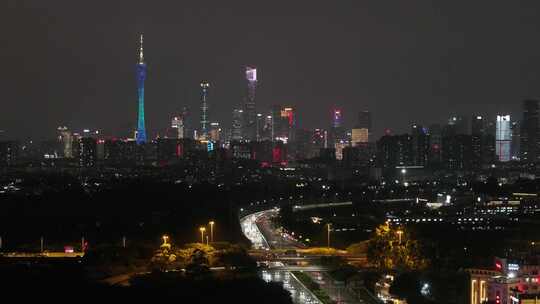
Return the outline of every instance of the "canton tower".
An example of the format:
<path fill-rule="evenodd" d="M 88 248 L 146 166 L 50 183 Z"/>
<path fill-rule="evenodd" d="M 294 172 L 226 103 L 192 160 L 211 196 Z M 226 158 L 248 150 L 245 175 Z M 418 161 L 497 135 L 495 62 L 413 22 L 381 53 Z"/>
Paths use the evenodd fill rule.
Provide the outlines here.
<path fill-rule="evenodd" d="M 137 80 L 138 96 L 138 119 L 136 139 L 137 144 L 141 144 L 146 142 L 145 116 L 144 113 L 144 83 L 146 76 L 146 63 L 144 62 L 143 45 L 143 36 L 141 33 L 140 38 L 139 61 L 136 67 Z"/>

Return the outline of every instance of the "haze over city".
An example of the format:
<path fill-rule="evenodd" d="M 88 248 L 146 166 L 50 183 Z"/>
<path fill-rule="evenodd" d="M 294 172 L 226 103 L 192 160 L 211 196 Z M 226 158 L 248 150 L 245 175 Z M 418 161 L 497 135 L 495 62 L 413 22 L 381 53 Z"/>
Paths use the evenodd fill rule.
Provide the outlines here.
<path fill-rule="evenodd" d="M 0 3 L 0 107 L 0 287 L 2 298 L 20 301 L 91 300 L 124 303 L 150 298 L 149 302 L 271 304 L 538 304 L 540 291 L 540 3 L 532 1 L 284 1 L 71 1 L 5 0 Z"/>
<path fill-rule="evenodd" d="M 198 116 L 199 82 L 206 79 L 213 85 L 209 101 L 211 120 L 230 126 L 232 108 L 242 106 L 244 93 L 243 66 L 252 65 L 258 68 L 257 110 L 262 112 L 274 104 L 287 104 L 297 107 L 299 126 L 303 128 L 328 127 L 332 106 L 343 107 L 345 122 L 352 125 L 358 111 L 368 110 L 373 113 L 375 134 L 380 136 L 387 127 L 398 133 L 408 132 L 411 121 L 429 124 L 446 120 L 449 114 L 480 113 L 493 116 L 498 112 L 518 114 L 521 99 L 540 96 L 540 43 L 538 38 L 538 4 L 533 1 L 494 2 L 490 1 L 464 1 L 438 2 L 412 1 L 393 3 L 374 1 L 342 1 L 332 4 L 309 1 L 254 3 L 246 1 L 165 2 L 149 3 L 144 1 L 120 2 L 96 1 L 89 3 L 66 1 L 8 1 L 2 3 L 0 35 L 5 43 L 0 50 L 4 71 L 0 77 L 3 93 L 3 109 L 0 114 L 0 127 L 13 137 L 42 139 L 52 136 L 57 126 L 67 125 L 76 130 L 87 128 L 102 130 L 108 134 L 127 136 L 136 125 L 136 93 L 134 76 L 139 34 L 145 33 L 148 70 L 146 89 L 146 111 L 149 136 L 154 136 L 168 126 L 172 114 L 187 106 Z"/>

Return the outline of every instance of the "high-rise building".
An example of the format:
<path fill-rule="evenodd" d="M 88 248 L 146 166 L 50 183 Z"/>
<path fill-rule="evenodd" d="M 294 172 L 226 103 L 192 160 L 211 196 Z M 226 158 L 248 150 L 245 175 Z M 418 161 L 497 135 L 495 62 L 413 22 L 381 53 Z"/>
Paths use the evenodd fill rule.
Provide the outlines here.
<path fill-rule="evenodd" d="M 521 161 L 529 163 L 533 163 L 537 161 L 539 152 L 539 142 L 540 138 L 539 133 L 539 100 L 525 100 L 523 103 L 523 118 L 521 125 L 520 142 L 521 140 L 520 149 Z"/>
<path fill-rule="evenodd" d="M 429 143 L 429 138 L 428 129 L 422 126 L 417 124 L 413 124 L 411 129 L 412 143 L 413 164 L 417 166 L 425 166 L 428 164 L 429 148 L 430 148 Z"/>
<path fill-rule="evenodd" d="M 181 116 L 174 116 L 172 119 L 171 123 L 171 127 L 175 132 L 176 133 L 174 137 L 179 139 L 184 138 L 184 124 L 183 117 Z"/>
<path fill-rule="evenodd" d="M 79 156 L 79 165 L 84 168 L 93 167 L 96 165 L 97 157 L 97 142 L 95 138 L 89 137 L 84 137 L 79 140 L 79 150 L 78 148 Z"/>
<path fill-rule="evenodd" d="M 244 107 L 244 116 L 243 131 L 244 139 L 251 141 L 257 140 L 257 128 L 256 105 L 255 101 L 257 82 L 257 68 L 247 66 L 246 69 L 247 93 L 246 99 Z"/>
<path fill-rule="evenodd" d="M 370 112 L 368 111 L 360 111 L 358 117 L 358 123 L 355 128 L 363 129 L 367 129 L 368 131 L 368 140 L 371 136 L 373 131 L 372 122 L 372 116 Z"/>
<path fill-rule="evenodd" d="M 208 108 L 208 92 L 210 85 L 208 82 L 203 81 L 200 85 L 201 87 L 201 110 L 200 125 L 201 127 L 199 135 L 199 139 L 206 140 L 208 137 L 209 125 Z"/>
<path fill-rule="evenodd" d="M 510 115 L 497 115 L 496 128 L 496 154 L 499 161 L 503 162 L 510 161 L 511 157 L 510 151 L 511 147 L 511 124 Z"/>
<path fill-rule="evenodd" d="M 406 134 L 401 135 L 386 135 L 381 137 L 377 142 L 377 158 L 379 167 L 381 167 L 385 176 L 394 175 L 396 166 L 409 166 L 413 165 L 413 145 L 412 136 Z"/>
<path fill-rule="evenodd" d="M 367 144 L 369 141 L 369 129 L 367 128 L 353 128 L 351 132 L 351 143 L 353 147 L 355 147 L 363 144 Z"/>
<path fill-rule="evenodd" d="M 284 107 L 281 111 L 281 118 L 283 135 L 288 139 L 284 142 L 290 141 L 294 141 L 295 140 L 296 126 L 296 113 L 293 107 Z"/>
<path fill-rule="evenodd" d="M 243 110 L 241 109 L 234 109 L 233 112 L 232 116 L 231 137 L 231 141 L 240 141 L 243 139 L 242 132 L 243 114 Z"/>
<path fill-rule="evenodd" d="M 143 46 L 143 36 L 141 33 L 140 38 L 139 61 L 136 67 L 137 71 L 138 97 L 138 117 L 136 139 L 137 143 L 140 144 L 147 142 L 145 123 L 145 118 L 144 95 L 144 83 L 146 76 L 146 71 L 147 67 L 144 61 Z"/>
<path fill-rule="evenodd" d="M 429 163 L 431 167 L 439 167 L 442 161 L 442 129 L 440 124 L 431 124 L 428 129 L 429 133 L 430 140 Z"/>
<path fill-rule="evenodd" d="M 345 132 L 343 124 L 343 114 L 342 110 L 338 108 L 334 108 L 332 112 L 332 130 L 331 135 L 332 145 L 335 143 L 339 143 L 343 141 L 345 141 Z"/>
<path fill-rule="evenodd" d="M 451 131 L 455 134 L 469 134 L 469 132 L 468 121 L 461 116 L 453 116 L 448 119 L 448 127 L 453 130 Z"/>
<path fill-rule="evenodd" d="M 62 146 L 63 150 L 63 157 L 66 158 L 72 158 L 73 156 L 73 150 L 72 146 L 73 142 L 73 136 L 72 132 L 66 127 L 64 126 L 62 127 L 58 127 L 58 130 L 59 134 L 58 139 Z"/>
<path fill-rule="evenodd" d="M 483 152 L 486 133 L 485 126 L 484 118 L 479 115 L 473 115 L 471 123 L 471 132 L 472 138 L 471 136 L 472 146 L 471 145 L 472 153 L 472 161 L 473 167 L 478 168 L 480 167 L 484 160 L 483 158 L 484 154 Z"/>
<path fill-rule="evenodd" d="M 512 121 L 512 127 L 511 125 L 512 133 L 512 137 L 511 135 L 512 140 L 511 147 L 511 159 L 514 160 L 519 160 L 520 156 L 520 123 L 517 121 Z"/>
<path fill-rule="evenodd" d="M 281 141 L 285 143 L 292 141 L 294 141 L 296 126 L 296 115 L 295 111 L 293 107 L 283 107 L 280 105 L 274 105 L 271 110 L 272 124 L 271 132 L 273 141 Z"/>
<path fill-rule="evenodd" d="M 19 146 L 18 142 L 14 141 L 1 141 L 0 144 L 0 167 L 4 167 L 5 166 L 7 167 L 15 165 L 16 162 L 19 155 Z"/>
<path fill-rule="evenodd" d="M 220 126 L 218 122 L 212 122 L 210 125 L 209 139 L 215 142 L 217 142 L 221 140 L 221 130 Z"/>
<path fill-rule="evenodd" d="M 448 135 L 448 134 L 443 136 L 442 141 L 442 159 L 443 163 L 447 169 L 452 170 L 467 170 L 471 168 L 472 164 L 472 136 L 466 134 Z"/>

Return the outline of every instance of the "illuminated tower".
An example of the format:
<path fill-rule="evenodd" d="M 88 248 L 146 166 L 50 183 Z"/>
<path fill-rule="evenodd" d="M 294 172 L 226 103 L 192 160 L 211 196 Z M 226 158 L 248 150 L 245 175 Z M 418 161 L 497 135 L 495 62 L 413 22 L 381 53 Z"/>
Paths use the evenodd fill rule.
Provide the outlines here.
<path fill-rule="evenodd" d="M 202 100 L 201 109 L 201 116 L 200 120 L 201 128 L 201 133 L 199 137 L 202 139 L 207 139 L 208 137 L 209 126 L 208 113 L 208 106 L 207 102 L 208 94 L 209 83 L 204 81 L 200 84 L 202 90 L 201 95 L 201 102 Z"/>
<path fill-rule="evenodd" d="M 496 130 L 496 154 L 499 161 L 503 162 L 510 161 L 511 133 L 511 122 L 510 115 L 497 115 Z"/>
<path fill-rule="evenodd" d="M 255 99 L 257 83 L 257 68 L 247 66 L 246 69 L 247 91 L 247 95 L 244 110 L 244 130 L 243 134 L 246 139 L 252 141 L 256 140 L 257 128 L 256 117 L 256 108 Z"/>
<path fill-rule="evenodd" d="M 332 146 L 336 143 L 339 143 L 345 139 L 345 131 L 343 127 L 343 114 L 342 110 L 338 108 L 334 108 L 332 112 L 332 135 L 331 133 L 332 138 L 331 142 Z"/>
<path fill-rule="evenodd" d="M 139 144 L 145 143 L 147 139 L 146 138 L 145 122 L 144 109 L 144 83 L 146 76 L 146 63 L 144 62 L 143 47 L 143 34 L 140 35 L 140 40 L 139 61 L 136 68 L 137 72 L 138 101 L 138 122 L 137 127 L 136 142 Z"/>

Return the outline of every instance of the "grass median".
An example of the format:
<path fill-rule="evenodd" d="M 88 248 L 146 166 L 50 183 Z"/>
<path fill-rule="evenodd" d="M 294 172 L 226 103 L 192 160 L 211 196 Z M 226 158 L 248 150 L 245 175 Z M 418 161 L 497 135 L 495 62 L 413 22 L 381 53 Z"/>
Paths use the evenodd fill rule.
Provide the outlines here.
<path fill-rule="evenodd" d="M 324 304 L 336 304 L 324 290 L 320 288 L 319 284 L 314 281 L 311 277 L 303 272 L 298 271 L 294 271 L 292 272 L 297 279 L 307 288 Z"/>

